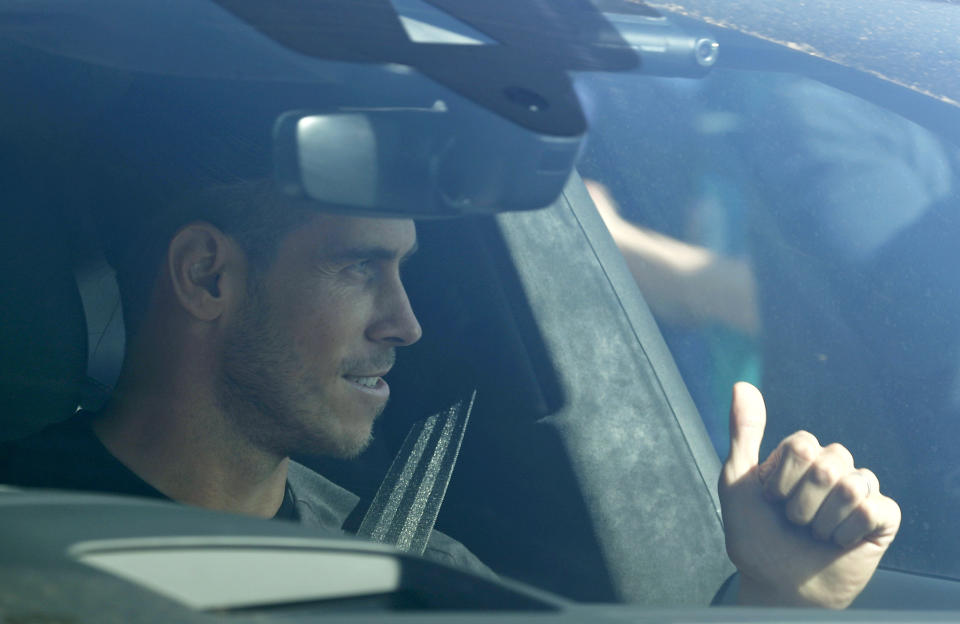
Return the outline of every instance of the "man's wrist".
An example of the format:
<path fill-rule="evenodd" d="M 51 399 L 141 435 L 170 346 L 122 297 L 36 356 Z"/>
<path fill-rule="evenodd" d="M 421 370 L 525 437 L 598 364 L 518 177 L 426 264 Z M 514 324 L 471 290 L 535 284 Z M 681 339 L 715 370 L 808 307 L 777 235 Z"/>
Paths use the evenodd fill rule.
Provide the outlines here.
<path fill-rule="evenodd" d="M 740 578 L 740 582 L 736 599 L 736 604 L 743 606 L 777 606 L 777 602 L 772 593 L 768 588 L 764 588 L 750 579 L 746 578 L 741 573 Z"/>
<path fill-rule="evenodd" d="M 742 606 L 790 607 L 809 607 L 816 606 L 797 595 L 791 596 L 786 596 L 772 588 L 757 582 L 750 578 L 740 574 L 739 590 L 736 597 L 736 604 Z"/>
<path fill-rule="evenodd" d="M 842 609 L 847 607 L 850 603 L 832 604 L 828 602 L 823 602 L 803 596 L 799 590 L 786 593 L 768 585 L 759 583 L 741 573 L 739 589 L 736 599 L 736 604 L 742 606 L 790 607 L 809 608 L 823 608 Z"/>

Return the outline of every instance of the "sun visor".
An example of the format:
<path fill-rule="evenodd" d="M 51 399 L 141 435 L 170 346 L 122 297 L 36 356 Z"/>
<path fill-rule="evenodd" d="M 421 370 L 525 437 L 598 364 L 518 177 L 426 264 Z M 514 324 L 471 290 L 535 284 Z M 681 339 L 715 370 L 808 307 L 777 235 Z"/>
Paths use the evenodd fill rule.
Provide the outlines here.
<path fill-rule="evenodd" d="M 316 201 L 330 208 L 355 214 L 433 218 L 542 208 L 553 202 L 563 189 L 577 158 L 581 137 L 559 137 L 530 131 L 475 105 L 453 109 L 440 99 L 432 107 L 401 109 L 347 109 L 289 112 L 280 116 L 274 128 L 274 151 L 275 173 L 279 188 L 288 195 Z"/>
<path fill-rule="evenodd" d="M 571 71 L 613 71 L 634 68 L 639 61 L 635 52 L 588 0 L 548 3 L 541 0 L 432 0 L 428 3 L 409 0 L 322 0 L 302 1 L 218 0 L 203 3 L 192 0 L 89 0 L 80 4 L 69 0 L 37 0 L 29 3 L 0 1 L 0 41 L 8 40 L 55 55 L 128 72 L 197 79 L 312 84 L 351 90 L 358 66 L 393 65 L 411 69 L 509 120 L 540 133 L 568 136 L 583 134 L 586 124 L 567 73 Z M 473 37 L 461 35 L 457 29 L 478 33 Z M 542 104 L 530 106 L 531 96 Z"/>

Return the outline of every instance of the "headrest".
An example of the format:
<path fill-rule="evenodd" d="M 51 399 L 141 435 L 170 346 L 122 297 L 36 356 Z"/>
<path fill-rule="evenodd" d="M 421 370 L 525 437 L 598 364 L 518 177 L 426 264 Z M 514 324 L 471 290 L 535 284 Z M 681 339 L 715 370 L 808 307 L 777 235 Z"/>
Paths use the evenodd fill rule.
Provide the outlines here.
<path fill-rule="evenodd" d="M 87 368 L 87 334 L 82 303 L 71 268 L 70 245 L 64 226 L 53 213 L 18 207 L 14 201 L 4 205 L 0 214 L 0 440 L 17 439 L 38 430 L 47 424 L 67 418 L 77 409 Z"/>

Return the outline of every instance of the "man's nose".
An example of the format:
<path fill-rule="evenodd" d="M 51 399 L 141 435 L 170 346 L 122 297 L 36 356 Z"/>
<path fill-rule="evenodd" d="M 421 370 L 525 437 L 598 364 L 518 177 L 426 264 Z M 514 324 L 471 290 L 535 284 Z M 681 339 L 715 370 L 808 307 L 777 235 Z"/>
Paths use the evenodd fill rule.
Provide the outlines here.
<path fill-rule="evenodd" d="M 408 346 L 418 341 L 422 335 L 422 329 L 413 310 L 406 291 L 398 278 L 383 294 L 380 304 L 378 318 L 368 329 L 368 338 L 375 341 L 388 343 L 392 346 Z"/>

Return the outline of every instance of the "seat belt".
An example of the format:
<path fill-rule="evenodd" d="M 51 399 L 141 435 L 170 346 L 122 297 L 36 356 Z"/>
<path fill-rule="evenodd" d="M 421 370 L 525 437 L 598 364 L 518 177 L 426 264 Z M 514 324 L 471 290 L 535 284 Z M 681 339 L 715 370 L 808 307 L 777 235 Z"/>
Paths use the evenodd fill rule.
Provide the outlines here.
<path fill-rule="evenodd" d="M 402 551 L 422 555 L 425 549 L 433 528 L 459 453 L 464 434 L 476 396 L 476 389 L 467 397 L 463 398 L 444 410 L 417 422 L 411 428 L 362 520 L 356 535 L 376 541 L 393 545 Z"/>

